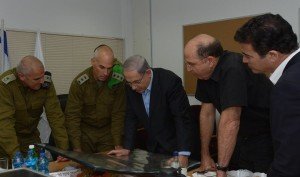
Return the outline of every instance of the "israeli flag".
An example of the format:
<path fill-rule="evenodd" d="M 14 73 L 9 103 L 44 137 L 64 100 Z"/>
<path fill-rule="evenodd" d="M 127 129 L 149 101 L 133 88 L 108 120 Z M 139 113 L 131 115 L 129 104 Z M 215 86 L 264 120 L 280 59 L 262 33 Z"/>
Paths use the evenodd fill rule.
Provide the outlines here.
<path fill-rule="evenodd" d="M 37 127 L 40 133 L 40 138 L 42 143 L 49 143 L 49 141 L 51 133 L 51 128 L 47 119 L 47 117 L 45 111 L 45 107 L 44 110 L 41 116 L 41 118 L 39 122 L 38 127 Z M 46 69 L 45 64 L 42 48 L 41 41 L 41 36 L 40 32 L 37 32 L 36 39 L 35 49 L 34 56 L 38 58 L 43 64 Z"/>
<path fill-rule="evenodd" d="M 3 31 L 2 36 L 1 34 L 0 40 L 2 51 L 2 63 L 0 72 L 2 73 L 3 72 L 9 69 L 10 69 L 10 63 L 8 55 L 8 49 L 7 38 L 6 31 Z"/>

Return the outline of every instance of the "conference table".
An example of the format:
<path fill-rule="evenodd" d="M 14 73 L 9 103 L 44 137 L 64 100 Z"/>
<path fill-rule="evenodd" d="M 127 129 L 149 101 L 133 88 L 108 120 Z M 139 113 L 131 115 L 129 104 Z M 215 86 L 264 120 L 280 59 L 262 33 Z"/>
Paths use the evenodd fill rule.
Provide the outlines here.
<path fill-rule="evenodd" d="M 167 177 L 171 177 L 182 176 L 177 172 L 181 169 L 170 168 L 166 168 L 162 166 L 162 162 L 166 161 L 172 158 L 171 156 L 148 152 L 144 150 L 138 149 L 133 150 L 128 156 L 119 156 L 109 155 L 105 153 L 92 154 L 81 152 L 67 151 L 51 146 L 44 144 L 36 144 L 38 147 L 43 148 L 49 151 L 74 161 L 97 172 L 109 172 L 121 174 L 130 174 L 138 176 L 153 176 L 158 177 L 162 176 Z M 190 169 L 196 168 L 200 163 L 195 161 L 190 160 L 187 168 Z"/>

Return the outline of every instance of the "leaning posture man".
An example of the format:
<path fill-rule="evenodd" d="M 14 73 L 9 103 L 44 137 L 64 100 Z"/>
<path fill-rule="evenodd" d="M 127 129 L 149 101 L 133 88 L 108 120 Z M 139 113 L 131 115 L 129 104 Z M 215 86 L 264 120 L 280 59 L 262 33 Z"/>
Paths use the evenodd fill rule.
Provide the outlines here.
<path fill-rule="evenodd" d="M 134 145 L 136 130 L 139 123 L 143 125 L 147 132 L 147 150 L 151 152 L 172 155 L 174 151 L 178 151 L 179 155 L 179 162 L 182 166 L 186 166 L 188 163 L 188 158 L 190 154 L 190 132 L 191 122 L 189 112 L 189 104 L 187 96 L 183 88 L 181 79 L 172 72 L 161 68 L 150 68 L 145 58 L 139 55 L 134 55 L 126 60 L 124 64 L 124 75 L 127 82 L 126 92 L 127 96 L 127 107 L 125 119 L 125 128 L 124 149 L 111 151 L 109 154 L 123 155 L 127 155 L 134 149 Z"/>
<path fill-rule="evenodd" d="M 185 59 L 187 70 L 198 78 L 196 96 L 196 98 L 202 102 L 202 106 L 200 114 L 201 156 L 201 167 L 205 170 L 212 168 L 217 168 L 217 177 L 226 176 L 226 172 L 228 165 L 232 170 L 241 169 L 247 169 L 254 172 L 267 172 L 273 156 L 272 151 L 272 145 L 270 136 L 269 115 L 269 94 L 272 88 L 272 84 L 265 75 L 252 73 L 250 69 L 242 63 L 242 55 L 228 51 L 224 51 L 219 41 L 213 37 L 205 34 L 200 34 L 189 41 L 185 47 Z M 209 145 L 212 132 L 215 113 L 216 108 L 220 114 L 220 120 L 218 128 L 218 163 L 215 165 L 209 154 Z"/>
<path fill-rule="evenodd" d="M 239 43 L 244 56 L 243 61 L 249 65 L 253 72 L 259 73 L 263 72 L 272 73 L 270 79 L 274 85 L 271 96 L 271 130 L 274 149 L 274 158 L 268 176 L 273 177 L 300 177 L 300 168 L 300 138 L 299 140 L 300 129 L 300 51 L 297 40 L 297 37 L 289 23 L 279 15 L 269 14 L 264 14 L 251 19 L 238 30 L 235 35 L 235 40 Z"/>
<path fill-rule="evenodd" d="M 92 67 L 88 68 L 79 74 L 73 81 L 71 85 L 65 112 L 66 120 L 66 125 L 71 145 L 74 151 L 82 152 L 95 153 L 120 148 L 122 139 L 124 121 L 125 107 L 125 91 L 123 79 L 123 69 L 121 65 L 114 57 L 112 49 L 106 45 L 99 45 L 94 51 L 94 56 L 91 60 Z"/>
<path fill-rule="evenodd" d="M 1 157 L 5 156 L 11 158 L 17 150 L 26 153 L 29 144 L 40 143 L 39 132 L 37 128 L 44 106 L 47 116 L 57 147 L 65 150 L 68 149 L 68 139 L 64 125 L 64 121 L 65 121 L 63 113 L 60 108 L 59 102 L 57 98 L 55 89 L 50 77 L 45 75 L 44 67 L 40 60 L 33 56 L 25 56 L 20 62 L 17 67 L 3 73 L 0 77 L 0 137 L 0 155 Z M 47 85 L 42 83 L 47 82 Z"/>

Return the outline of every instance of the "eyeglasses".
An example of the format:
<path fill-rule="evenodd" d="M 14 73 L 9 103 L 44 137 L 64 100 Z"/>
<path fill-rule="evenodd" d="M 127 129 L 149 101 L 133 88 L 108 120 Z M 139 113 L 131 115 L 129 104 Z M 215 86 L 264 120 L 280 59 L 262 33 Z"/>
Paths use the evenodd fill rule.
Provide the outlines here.
<path fill-rule="evenodd" d="M 141 78 L 141 79 L 130 82 L 126 81 L 126 84 L 130 86 L 134 85 L 138 85 L 141 84 L 142 81 L 144 77 L 145 73 L 146 72 L 144 72 Z"/>
<path fill-rule="evenodd" d="M 184 64 L 185 64 L 187 68 L 189 68 L 193 67 L 199 63 L 203 64 L 206 60 L 207 57 L 202 57 L 201 59 L 197 58 L 196 60 L 197 61 L 192 63 L 185 61 Z"/>

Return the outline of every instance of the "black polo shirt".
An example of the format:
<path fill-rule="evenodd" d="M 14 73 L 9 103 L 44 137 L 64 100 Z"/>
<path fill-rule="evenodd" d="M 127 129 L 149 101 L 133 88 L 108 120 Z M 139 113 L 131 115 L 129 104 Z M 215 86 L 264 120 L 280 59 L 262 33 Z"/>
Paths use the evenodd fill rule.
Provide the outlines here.
<path fill-rule="evenodd" d="M 273 85 L 269 79 L 263 74 L 254 74 L 242 61 L 242 55 L 228 51 L 224 51 L 223 55 L 219 59 L 218 63 L 210 79 L 208 80 L 202 80 L 198 79 L 197 84 L 197 88 L 195 98 L 204 103 L 212 103 L 221 115 L 223 110 L 229 107 L 241 106 L 242 110 L 240 120 L 240 127 L 239 136 L 255 136 L 261 134 L 270 133 L 269 111 L 270 97 L 270 93 Z"/>

